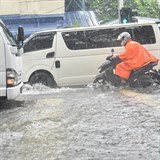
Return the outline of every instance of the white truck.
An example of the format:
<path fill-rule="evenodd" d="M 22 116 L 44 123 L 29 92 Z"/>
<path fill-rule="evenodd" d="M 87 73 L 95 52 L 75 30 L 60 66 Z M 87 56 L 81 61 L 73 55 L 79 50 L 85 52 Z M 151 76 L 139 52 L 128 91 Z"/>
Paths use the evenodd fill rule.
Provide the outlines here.
<path fill-rule="evenodd" d="M 24 38 L 24 34 L 23 27 L 19 27 L 18 29 L 17 40 L 15 40 L 15 39 L 11 33 L 2 21 L 1 19 L 0 22 L 0 100 L 8 99 L 6 100 L 15 99 L 22 91 L 22 84 L 23 86 L 22 77 L 22 60 L 21 53 L 23 52 L 23 48 L 21 47 L 23 43 Z"/>

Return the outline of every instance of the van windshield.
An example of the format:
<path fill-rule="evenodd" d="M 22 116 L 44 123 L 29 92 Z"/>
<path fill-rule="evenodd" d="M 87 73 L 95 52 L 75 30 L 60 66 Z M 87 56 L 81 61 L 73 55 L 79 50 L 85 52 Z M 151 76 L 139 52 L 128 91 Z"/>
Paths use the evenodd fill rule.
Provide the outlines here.
<path fill-rule="evenodd" d="M 14 38 L 12 34 L 4 24 L 0 22 L 0 27 L 2 30 L 5 36 L 8 41 L 9 44 L 13 46 L 14 46 L 18 45 L 16 44 L 16 40 Z"/>

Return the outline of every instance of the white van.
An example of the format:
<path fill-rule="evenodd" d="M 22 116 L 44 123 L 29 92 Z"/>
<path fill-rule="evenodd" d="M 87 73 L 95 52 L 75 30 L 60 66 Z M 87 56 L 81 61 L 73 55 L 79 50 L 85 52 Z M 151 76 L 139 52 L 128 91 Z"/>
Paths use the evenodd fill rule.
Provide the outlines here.
<path fill-rule="evenodd" d="M 19 44 L 17 45 L 17 42 L 21 41 L 23 41 L 24 36 L 23 33 L 23 28 L 21 27 L 19 27 L 18 32 L 19 30 L 18 36 L 18 40 L 16 43 L 16 41 L 11 33 L 7 28 L 4 23 L 0 20 L 0 100 L 5 99 L 15 99 L 21 93 L 22 89 L 23 82 L 22 81 L 22 60 L 21 53 L 23 50 L 24 49 L 20 48 Z"/>
<path fill-rule="evenodd" d="M 24 46 L 23 63 L 24 74 L 23 81 L 31 84 L 38 83 L 42 83 L 46 85 L 51 87 L 60 86 L 67 86 L 82 85 L 90 83 L 93 81 L 93 77 L 98 73 L 97 69 L 102 62 L 104 62 L 106 57 L 111 54 L 111 49 L 114 49 L 116 55 L 123 51 L 124 49 L 117 40 L 118 35 L 125 30 L 131 34 L 133 40 L 140 42 L 144 47 L 160 59 L 160 32 L 157 23 L 131 23 L 129 24 L 123 24 L 100 26 L 90 27 L 76 28 L 72 28 L 53 30 L 39 32 L 35 33 L 28 38 L 25 42 Z M 160 69 L 160 63 L 158 67 Z"/>

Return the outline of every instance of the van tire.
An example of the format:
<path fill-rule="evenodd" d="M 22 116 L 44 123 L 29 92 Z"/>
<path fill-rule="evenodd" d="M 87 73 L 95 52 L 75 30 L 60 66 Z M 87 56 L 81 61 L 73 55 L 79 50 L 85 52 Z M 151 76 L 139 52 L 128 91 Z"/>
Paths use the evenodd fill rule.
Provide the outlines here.
<path fill-rule="evenodd" d="M 29 80 L 29 84 L 32 85 L 37 84 L 35 83 L 39 83 L 42 84 L 51 88 L 56 88 L 57 86 L 56 82 L 55 82 L 53 77 L 51 76 L 53 75 L 49 75 L 51 74 L 44 71 L 39 71 L 34 73 L 33 73 L 30 78 Z"/>

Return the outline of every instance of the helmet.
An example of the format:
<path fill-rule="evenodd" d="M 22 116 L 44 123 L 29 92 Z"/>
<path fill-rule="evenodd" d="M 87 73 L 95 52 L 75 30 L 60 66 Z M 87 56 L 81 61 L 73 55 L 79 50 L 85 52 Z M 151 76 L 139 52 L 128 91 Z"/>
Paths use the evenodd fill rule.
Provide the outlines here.
<path fill-rule="evenodd" d="M 123 32 L 118 36 L 117 40 L 120 40 L 121 41 L 121 45 L 124 46 L 125 46 L 129 39 L 131 39 L 131 35 L 127 32 Z"/>

